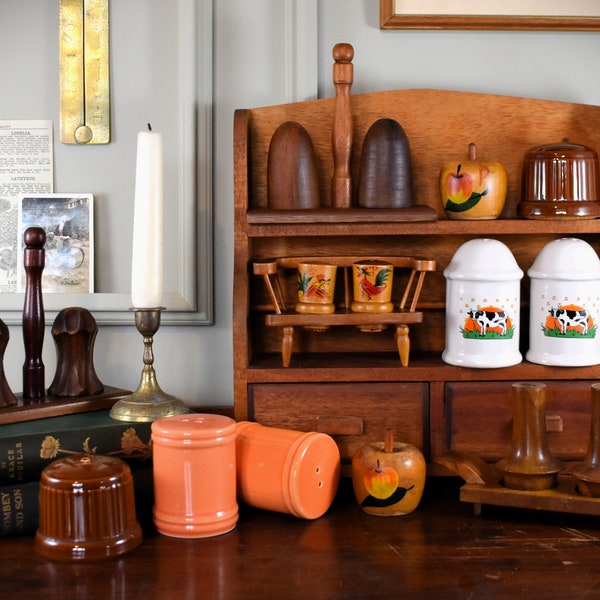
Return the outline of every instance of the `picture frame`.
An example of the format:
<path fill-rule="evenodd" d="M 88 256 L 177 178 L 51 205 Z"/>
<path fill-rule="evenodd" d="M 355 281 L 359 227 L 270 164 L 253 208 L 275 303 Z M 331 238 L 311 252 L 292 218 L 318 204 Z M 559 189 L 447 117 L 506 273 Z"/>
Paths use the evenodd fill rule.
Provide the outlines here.
<path fill-rule="evenodd" d="M 386 30 L 403 29 L 451 29 L 474 30 L 547 30 L 566 31 L 570 30 L 589 31 L 600 31 L 600 3 L 594 0 L 545 0 L 541 2 L 537 0 L 380 0 L 380 29 Z"/>
<path fill-rule="evenodd" d="M 94 293 L 94 215 L 92 194 L 46 194 L 44 195 L 25 195 L 20 198 L 18 208 L 19 237 L 21 245 L 17 269 L 17 287 L 20 292 L 25 291 L 26 274 L 24 266 L 24 245 L 23 235 L 28 227 L 41 227 L 46 231 L 45 256 L 45 265 L 42 274 L 42 293 Z"/>

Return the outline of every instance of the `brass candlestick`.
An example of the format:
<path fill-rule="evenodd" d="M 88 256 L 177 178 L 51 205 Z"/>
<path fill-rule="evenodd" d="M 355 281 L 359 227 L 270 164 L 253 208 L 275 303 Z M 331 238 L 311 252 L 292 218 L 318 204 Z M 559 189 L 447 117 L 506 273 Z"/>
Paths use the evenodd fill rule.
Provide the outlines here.
<path fill-rule="evenodd" d="M 133 308 L 136 327 L 143 336 L 144 340 L 143 368 L 140 383 L 137 390 L 130 395 L 120 400 L 112 407 L 110 415 L 113 419 L 132 422 L 151 422 L 162 417 L 190 412 L 182 401 L 164 392 L 157 383 L 155 371 L 153 367 L 154 359 L 152 348 L 154 334 L 158 331 L 160 324 L 161 311 L 163 307 L 157 308 Z"/>

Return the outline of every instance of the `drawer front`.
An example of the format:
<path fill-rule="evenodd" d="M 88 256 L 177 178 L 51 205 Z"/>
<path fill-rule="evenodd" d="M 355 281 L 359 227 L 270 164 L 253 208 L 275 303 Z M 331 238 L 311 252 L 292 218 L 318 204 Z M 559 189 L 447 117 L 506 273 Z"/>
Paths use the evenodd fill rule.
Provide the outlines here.
<path fill-rule="evenodd" d="M 446 383 L 445 402 L 447 433 L 447 447 L 457 451 L 477 453 L 487 460 L 492 461 L 508 456 L 511 450 L 512 434 L 513 400 L 511 382 L 461 383 Z M 547 381 L 546 386 L 546 433 L 550 452 L 556 457 L 563 460 L 581 460 L 586 452 L 590 434 L 591 385 L 594 381 Z"/>
<path fill-rule="evenodd" d="M 423 383 L 387 383 L 376 383 L 254 384 L 249 387 L 249 410 L 250 418 L 264 425 L 304 431 L 320 431 L 331 435 L 338 445 L 344 463 L 349 463 L 359 447 L 368 442 L 383 442 L 386 428 L 393 428 L 395 440 L 410 443 L 419 447 L 428 458 L 428 385 Z"/>

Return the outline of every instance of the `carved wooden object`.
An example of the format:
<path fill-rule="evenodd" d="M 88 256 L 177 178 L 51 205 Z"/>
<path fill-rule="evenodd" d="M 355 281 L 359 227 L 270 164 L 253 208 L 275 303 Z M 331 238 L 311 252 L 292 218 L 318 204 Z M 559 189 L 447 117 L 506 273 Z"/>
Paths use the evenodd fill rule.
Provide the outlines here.
<path fill-rule="evenodd" d="M 586 495 L 596 497 L 600 497 L 600 383 L 595 383 L 591 385 L 591 412 L 590 433 L 587 451 L 584 459 L 581 463 L 576 465 L 570 472 L 578 479 L 580 492 Z"/>
<path fill-rule="evenodd" d="M 48 391 L 50 395 L 61 397 L 91 396 L 103 392 L 103 386 L 95 371 L 93 361 L 93 351 L 95 340 L 98 330 L 96 322 L 93 316 L 87 309 L 78 307 L 72 307 L 61 310 L 55 320 L 52 328 L 52 332 L 57 352 L 57 366 L 54 379 Z"/>
<path fill-rule="evenodd" d="M 513 436 L 510 456 L 496 464 L 497 468 L 502 471 L 505 484 L 509 488 L 524 490 L 538 490 L 549 489 L 555 486 L 557 482 L 557 473 L 564 467 L 563 463 L 552 456 L 547 443 L 545 417 L 546 395 L 545 384 L 538 382 L 519 382 L 512 385 L 514 403 L 513 424 Z"/>
<path fill-rule="evenodd" d="M 333 149 L 333 161 L 334 167 L 332 181 L 332 205 L 336 208 L 349 208 L 352 203 L 352 180 L 350 172 L 350 164 L 353 136 L 351 98 L 350 93 L 353 80 L 353 69 L 352 60 L 354 56 L 353 47 L 349 44 L 342 43 L 335 45 L 332 55 L 335 61 L 333 68 L 333 82 L 335 86 L 336 98 L 332 145 Z"/>
<path fill-rule="evenodd" d="M 311 139 L 305 128 L 297 122 L 285 122 L 277 128 L 273 136 L 269 149 L 267 169 L 268 187 L 268 207 L 277 210 L 304 209 L 316 209 L 320 206 L 319 186 L 315 155 Z"/>
<path fill-rule="evenodd" d="M 365 208 L 407 208 L 413 205 L 411 164 L 409 142 L 404 130 L 398 122 L 392 119 L 378 119 L 369 129 L 364 140 L 361 154 L 358 205 Z"/>
<path fill-rule="evenodd" d="M 14 405 L 18 402 L 10 388 L 5 375 L 4 366 L 4 356 L 9 340 L 10 334 L 7 325 L 0 319 L 0 407 L 4 407 Z"/>
<path fill-rule="evenodd" d="M 25 361 L 23 367 L 23 397 L 27 399 L 36 399 L 45 397 L 45 369 L 42 358 L 45 322 L 42 293 L 42 274 L 45 262 L 45 254 L 44 245 L 46 241 L 46 233 L 41 227 L 29 227 L 24 234 L 24 241 L 26 246 L 24 250 L 24 267 L 26 275 L 26 285 L 22 326 L 25 350 Z"/>

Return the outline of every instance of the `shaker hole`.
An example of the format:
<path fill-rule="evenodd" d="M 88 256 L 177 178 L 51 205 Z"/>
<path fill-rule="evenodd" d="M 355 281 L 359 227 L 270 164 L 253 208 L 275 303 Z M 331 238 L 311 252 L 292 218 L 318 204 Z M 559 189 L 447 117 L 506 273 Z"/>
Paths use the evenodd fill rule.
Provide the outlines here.
<path fill-rule="evenodd" d="M 317 472 L 315 473 L 320 473 L 320 468 L 318 465 L 315 470 Z"/>
<path fill-rule="evenodd" d="M 319 488 L 323 487 L 323 482 L 321 481 L 318 482 L 318 486 Z"/>

